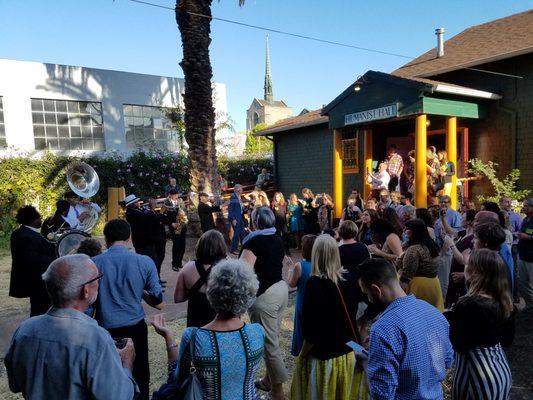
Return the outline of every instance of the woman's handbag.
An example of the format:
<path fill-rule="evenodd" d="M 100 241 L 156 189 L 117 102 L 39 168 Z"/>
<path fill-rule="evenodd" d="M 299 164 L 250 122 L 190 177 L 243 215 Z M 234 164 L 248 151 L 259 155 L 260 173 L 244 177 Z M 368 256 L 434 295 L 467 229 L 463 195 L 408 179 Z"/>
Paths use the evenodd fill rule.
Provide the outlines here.
<path fill-rule="evenodd" d="M 190 350 L 190 356 L 191 360 L 190 369 L 190 374 L 184 381 L 181 386 L 176 400 L 204 400 L 204 394 L 202 385 L 196 373 L 196 369 L 194 365 L 194 351 L 196 336 L 198 328 L 195 328 L 192 333 L 190 343 L 189 342 Z"/>
<path fill-rule="evenodd" d="M 204 398 L 203 387 L 196 373 L 196 369 L 194 365 L 194 350 L 197 331 L 198 328 L 194 328 L 192 332 L 190 342 L 189 344 L 191 360 L 189 374 L 183 382 L 179 382 L 179 377 L 164 384 L 158 391 L 153 394 L 152 400 L 203 400 Z"/>

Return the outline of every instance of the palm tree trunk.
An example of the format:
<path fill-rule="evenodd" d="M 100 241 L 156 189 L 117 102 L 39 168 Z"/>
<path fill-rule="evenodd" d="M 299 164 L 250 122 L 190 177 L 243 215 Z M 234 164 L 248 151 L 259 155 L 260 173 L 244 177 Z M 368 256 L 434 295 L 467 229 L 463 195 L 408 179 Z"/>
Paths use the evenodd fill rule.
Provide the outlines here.
<path fill-rule="evenodd" d="M 220 193 L 220 186 L 217 178 L 218 174 L 215 141 L 215 114 L 213 106 L 212 80 L 212 68 L 209 55 L 210 35 L 210 18 L 201 17 L 195 14 L 211 17 L 211 8 L 212 0 L 176 0 L 176 19 L 181 36 L 183 51 L 183 59 L 180 65 L 184 71 L 185 83 L 184 103 L 185 109 L 184 121 L 185 125 L 185 138 L 188 144 L 188 154 L 190 162 L 190 177 L 191 191 L 197 193 L 201 191 L 212 193 L 217 197 Z"/>

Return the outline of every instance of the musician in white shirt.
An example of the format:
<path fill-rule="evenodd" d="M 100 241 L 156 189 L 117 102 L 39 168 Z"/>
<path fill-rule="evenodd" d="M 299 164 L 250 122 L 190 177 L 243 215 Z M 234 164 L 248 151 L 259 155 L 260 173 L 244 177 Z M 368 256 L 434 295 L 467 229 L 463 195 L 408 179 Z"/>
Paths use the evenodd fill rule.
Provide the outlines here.
<path fill-rule="evenodd" d="M 378 172 L 373 174 L 369 171 L 367 171 L 367 182 L 372 185 L 372 192 L 371 196 L 379 200 L 379 192 L 383 189 L 388 189 L 388 185 L 390 180 L 390 176 L 387 171 L 388 167 L 386 163 L 380 163 L 379 165 Z"/>
<path fill-rule="evenodd" d="M 64 198 L 69 202 L 70 206 L 69 210 L 65 219 L 68 223 L 72 229 L 78 229 L 83 221 L 91 215 L 91 208 L 93 208 L 99 213 L 102 209 L 95 203 L 90 202 L 88 203 L 80 202 L 80 197 L 71 191 L 65 194 Z"/>

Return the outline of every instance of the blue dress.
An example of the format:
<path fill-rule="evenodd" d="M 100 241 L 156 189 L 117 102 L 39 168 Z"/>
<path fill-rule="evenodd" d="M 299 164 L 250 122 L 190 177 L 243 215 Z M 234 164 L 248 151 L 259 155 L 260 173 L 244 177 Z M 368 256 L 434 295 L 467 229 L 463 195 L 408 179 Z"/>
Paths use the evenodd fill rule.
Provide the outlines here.
<path fill-rule="evenodd" d="M 303 221 L 303 208 L 300 203 L 296 205 L 292 204 L 288 204 L 288 210 L 291 212 L 289 224 L 290 232 L 299 232 L 304 230 Z"/>
<path fill-rule="evenodd" d="M 203 387 L 205 400 L 240 399 L 253 400 L 257 398 L 254 382 L 254 377 L 260 366 L 263 353 L 264 341 L 264 331 L 261 325 L 253 323 L 244 325 L 241 329 L 230 331 L 215 331 L 198 328 L 195 341 L 194 364 Z M 190 338 L 194 328 L 187 328 L 183 333 L 179 351 L 178 363 L 169 366 L 169 384 L 173 382 L 183 382 L 189 374 L 190 366 Z"/>
<path fill-rule="evenodd" d="M 311 273 L 311 262 L 306 260 L 300 260 L 301 270 L 301 274 L 297 284 L 297 296 L 295 305 L 294 322 L 293 337 L 292 339 L 291 354 L 297 357 L 301 350 L 303 343 L 302 320 L 302 310 L 304 294 L 306 285 Z"/>

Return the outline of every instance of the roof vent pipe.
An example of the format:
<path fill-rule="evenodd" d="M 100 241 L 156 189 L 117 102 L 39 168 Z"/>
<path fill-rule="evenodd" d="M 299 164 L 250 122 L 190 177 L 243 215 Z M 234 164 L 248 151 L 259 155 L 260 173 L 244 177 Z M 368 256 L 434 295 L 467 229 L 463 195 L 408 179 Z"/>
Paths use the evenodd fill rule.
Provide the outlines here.
<path fill-rule="evenodd" d="M 440 58 L 444 56 L 444 41 L 443 37 L 445 30 L 445 29 L 441 27 L 442 28 L 438 28 L 434 31 L 437 36 L 437 58 Z"/>

